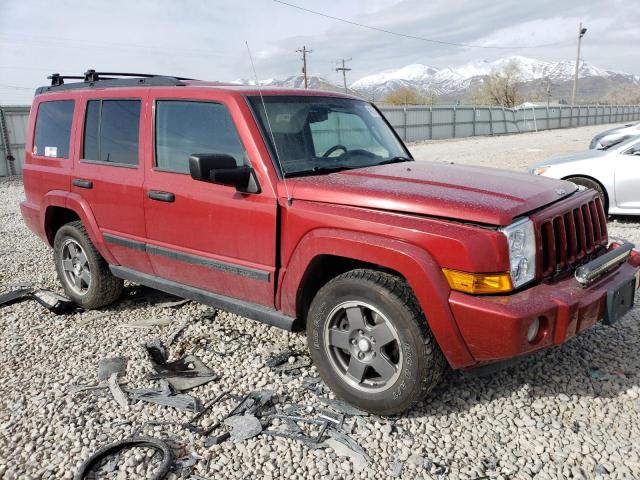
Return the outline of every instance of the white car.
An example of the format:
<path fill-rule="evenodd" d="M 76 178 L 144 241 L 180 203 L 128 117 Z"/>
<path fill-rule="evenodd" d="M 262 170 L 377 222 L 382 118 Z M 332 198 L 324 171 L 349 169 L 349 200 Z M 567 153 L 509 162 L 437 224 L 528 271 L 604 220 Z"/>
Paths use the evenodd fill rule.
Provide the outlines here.
<path fill-rule="evenodd" d="M 546 176 L 552 178 L 569 180 L 576 184 L 595 189 L 601 195 L 605 209 L 611 215 L 640 215 L 640 136 L 636 136 L 614 145 L 604 150 L 595 149 L 570 155 L 557 157 L 532 165 L 528 169 L 529 173 Z"/>
<path fill-rule="evenodd" d="M 604 131 L 593 137 L 589 147 L 591 149 L 606 149 L 616 144 L 626 140 L 632 137 L 640 134 L 640 122 L 638 123 L 631 123 L 612 129 Z"/>

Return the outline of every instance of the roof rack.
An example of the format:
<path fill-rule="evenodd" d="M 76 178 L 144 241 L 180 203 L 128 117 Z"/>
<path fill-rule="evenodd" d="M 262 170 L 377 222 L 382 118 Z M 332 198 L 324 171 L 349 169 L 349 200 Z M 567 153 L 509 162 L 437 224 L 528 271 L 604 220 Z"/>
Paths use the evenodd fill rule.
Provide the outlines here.
<path fill-rule="evenodd" d="M 36 91 L 36 95 L 43 93 L 55 91 L 101 87 L 149 86 L 184 86 L 183 80 L 194 80 L 190 78 L 138 73 L 106 72 L 98 72 L 92 69 L 88 69 L 82 76 L 76 75 L 62 75 L 58 73 L 54 73 L 46 78 L 52 81 L 50 86 L 39 87 Z M 66 79 L 81 80 L 83 81 L 65 84 Z"/>

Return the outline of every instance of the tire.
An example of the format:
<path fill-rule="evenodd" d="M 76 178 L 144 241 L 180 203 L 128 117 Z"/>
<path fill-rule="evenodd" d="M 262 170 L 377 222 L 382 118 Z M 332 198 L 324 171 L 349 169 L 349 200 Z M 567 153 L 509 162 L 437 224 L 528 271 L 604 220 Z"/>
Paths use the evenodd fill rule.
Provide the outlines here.
<path fill-rule="evenodd" d="M 566 178 L 566 180 L 585 187 L 596 190 L 600 197 L 602 201 L 605 214 L 608 214 L 608 196 L 602 185 L 598 182 L 589 178 L 577 176 L 578 177 L 572 177 Z"/>
<path fill-rule="evenodd" d="M 117 278 L 112 275 L 107 263 L 96 249 L 87 234 L 82 222 L 75 221 L 64 225 L 56 232 L 54 243 L 54 260 L 58 277 L 68 297 L 77 304 L 86 309 L 96 309 L 112 303 L 120 297 L 123 291 L 123 280 Z M 77 253 L 79 248 L 81 253 Z"/>
<path fill-rule="evenodd" d="M 436 386 L 445 370 L 446 362 L 429 328 L 425 317 L 409 285 L 402 279 L 390 274 L 372 270 L 356 269 L 345 273 L 331 280 L 320 289 L 311 303 L 307 320 L 307 340 L 313 361 L 324 381 L 338 397 L 370 413 L 382 415 L 398 414 L 410 408 Z"/>

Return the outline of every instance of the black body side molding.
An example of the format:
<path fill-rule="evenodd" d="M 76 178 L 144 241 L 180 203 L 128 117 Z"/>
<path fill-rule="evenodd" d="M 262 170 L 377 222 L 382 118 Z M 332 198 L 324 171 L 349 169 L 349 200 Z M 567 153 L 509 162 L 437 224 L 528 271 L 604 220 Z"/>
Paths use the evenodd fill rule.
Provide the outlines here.
<path fill-rule="evenodd" d="M 111 265 L 110 269 L 113 275 L 119 278 L 185 298 L 217 308 L 276 327 L 290 331 L 294 331 L 299 329 L 295 318 L 287 316 L 273 309 L 207 291 L 133 270 L 125 267 Z"/>

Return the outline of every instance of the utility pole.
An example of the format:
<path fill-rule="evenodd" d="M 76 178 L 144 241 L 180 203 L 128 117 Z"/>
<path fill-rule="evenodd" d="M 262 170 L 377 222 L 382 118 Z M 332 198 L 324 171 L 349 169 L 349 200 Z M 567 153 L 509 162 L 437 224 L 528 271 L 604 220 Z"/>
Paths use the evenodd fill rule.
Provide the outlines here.
<path fill-rule="evenodd" d="M 303 45 L 302 49 L 298 48 L 296 52 L 302 53 L 303 66 L 302 71 L 304 79 L 304 88 L 306 89 L 308 88 L 307 67 L 307 61 L 306 57 L 308 53 L 312 53 L 312 50 L 309 50 L 305 48 L 307 47 Z"/>
<path fill-rule="evenodd" d="M 344 89 L 345 93 L 349 93 L 348 92 L 346 77 L 346 73 L 347 71 L 351 71 L 351 68 L 346 68 L 344 63 L 353 60 L 350 58 L 348 59 L 342 59 L 341 61 L 342 67 L 338 67 L 336 68 L 336 72 L 342 72 L 343 78 Z"/>
<path fill-rule="evenodd" d="M 551 93 L 551 83 L 549 77 L 547 77 L 547 85 L 546 89 L 547 103 L 547 109 L 548 109 L 550 105 Z"/>
<path fill-rule="evenodd" d="M 576 101 L 577 88 L 578 84 L 578 79 L 580 58 L 581 40 L 587 31 L 587 28 L 583 28 L 582 23 L 579 24 L 578 32 L 577 55 L 575 69 L 572 97 L 572 105 L 575 105 Z"/>

